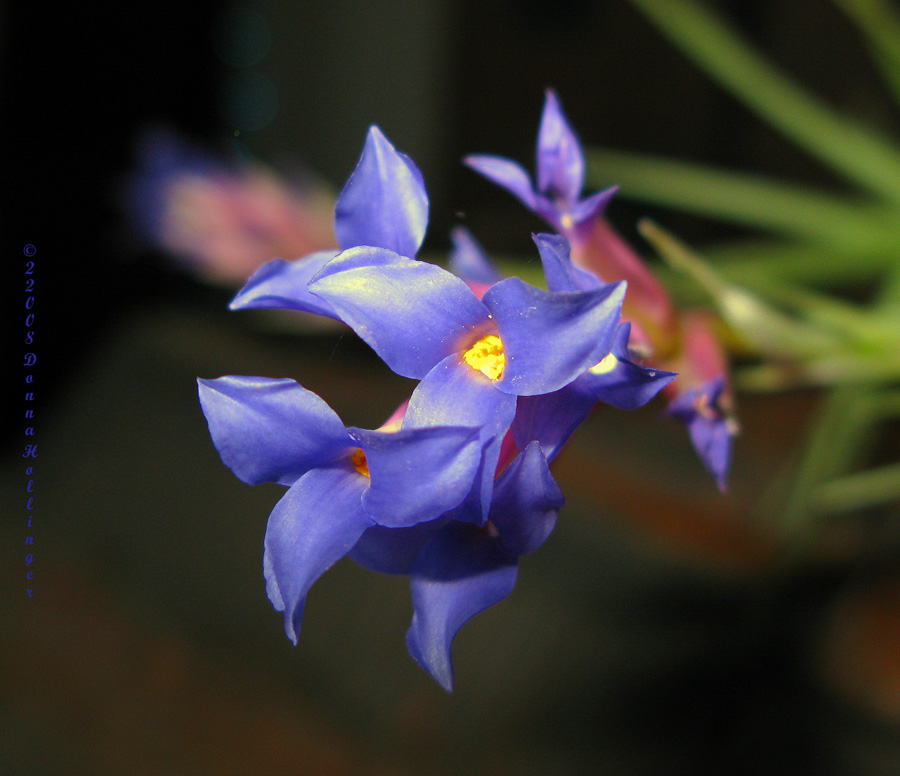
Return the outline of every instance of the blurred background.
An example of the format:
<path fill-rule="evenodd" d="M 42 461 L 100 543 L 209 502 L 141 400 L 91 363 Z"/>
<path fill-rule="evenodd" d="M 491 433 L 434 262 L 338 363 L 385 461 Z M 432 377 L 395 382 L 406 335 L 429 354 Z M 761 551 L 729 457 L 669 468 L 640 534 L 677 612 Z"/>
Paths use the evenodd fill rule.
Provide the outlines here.
<path fill-rule="evenodd" d="M 448 696 L 407 656 L 403 638 L 411 613 L 407 580 L 374 575 L 344 560 L 310 594 L 299 646 L 291 647 L 265 594 L 261 565 L 265 521 L 282 488 L 245 486 L 220 463 L 196 399 L 195 378 L 234 374 L 292 377 L 327 399 L 349 425 L 380 425 L 412 388 L 352 337 L 334 328 L 313 331 L 264 312 L 229 313 L 226 306 L 240 280 L 172 257 L 147 235 L 155 203 L 134 193 L 154 138 L 167 131 L 222 165 L 260 163 L 328 201 L 355 167 L 368 125 L 375 123 L 422 168 L 432 203 L 426 254 L 443 257 L 452 225 L 468 225 L 492 254 L 537 259 L 529 235 L 545 228 L 509 197 L 459 164 L 464 153 L 498 153 L 531 164 L 545 88 L 554 87 L 584 143 L 722 166 L 840 193 L 845 185 L 691 65 L 627 0 L 418 0 L 177 4 L 164 1 L 134 6 L 101 2 L 61 9 L 15 1 L 2 7 L 3 178 L 8 192 L 4 273 L 11 396 L 3 411 L 0 648 L 0 763 L 12 774 L 643 774 L 896 774 L 900 768 L 900 582 L 896 502 L 834 523 L 802 562 L 759 515 L 759 498 L 801 449 L 823 400 L 820 387 L 738 395 L 741 424 L 729 493 L 721 495 L 694 455 L 684 432 L 654 405 L 628 414 L 606 408 L 587 421 L 554 469 L 567 500 L 555 533 L 540 552 L 523 560 L 515 595 L 467 624 L 455 643 L 456 693 Z M 830 104 L 896 136 L 897 115 L 855 29 L 829 0 L 725 0 L 713 4 L 776 63 Z M 20 350 L 24 245 L 35 245 L 35 438 L 33 531 L 26 528 Z M 749 236 L 750 229 L 619 197 L 609 219 L 646 254 L 634 224 L 647 214 L 697 248 Z M 871 443 L 877 457 L 896 455 L 896 423 Z M 34 535 L 33 598 L 25 597 L 25 535 Z"/>

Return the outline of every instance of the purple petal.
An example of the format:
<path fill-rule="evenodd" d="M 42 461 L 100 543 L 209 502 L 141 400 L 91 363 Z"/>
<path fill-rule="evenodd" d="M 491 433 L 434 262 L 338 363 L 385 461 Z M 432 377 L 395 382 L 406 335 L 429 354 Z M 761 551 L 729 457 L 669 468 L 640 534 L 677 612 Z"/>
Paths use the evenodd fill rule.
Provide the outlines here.
<path fill-rule="evenodd" d="M 333 318 L 339 318 L 327 303 L 310 293 L 307 288 L 309 282 L 321 269 L 327 263 L 337 255 L 337 251 L 320 251 L 295 261 L 289 262 L 279 259 L 274 259 L 256 270 L 229 305 L 232 310 L 259 308 L 289 309 L 320 314 Z"/>
<path fill-rule="evenodd" d="M 337 201 L 335 213 L 335 230 L 341 249 L 346 249 L 358 246 L 371 246 L 389 249 L 405 256 L 414 257 L 423 242 L 428 220 L 428 200 L 421 173 L 409 157 L 397 152 L 377 127 L 372 125 L 369 130 L 363 152 L 355 170 L 347 182 Z"/>
<path fill-rule="evenodd" d="M 727 486 L 727 477 L 730 461 L 732 440 L 733 436 L 730 431 L 726 418 L 708 419 L 697 415 L 688 425 L 689 434 L 693 445 L 699 456 L 708 470 L 714 477 L 720 490 L 725 491 Z"/>
<path fill-rule="evenodd" d="M 463 160 L 466 165 L 516 196 L 525 206 L 532 210 L 536 209 L 537 203 L 530 176 L 521 165 L 511 160 L 502 157 L 491 155 L 469 155 Z"/>
<path fill-rule="evenodd" d="M 597 400 L 588 392 L 580 389 L 580 383 L 585 378 L 579 377 L 570 384 L 557 391 L 537 396 L 518 396 L 516 415 L 512 427 L 517 447 L 523 451 L 531 441 L 538 441 L 546 458 L 551 461 L 557 456 L 576 429 L 589 415 Z"/>
<path fill-rule="evenodd" d="M 519 395 L 532 395 L 551 392 L 562 388 L 604 357 L 609 351 L 620 314 L 625 291 L 625 282 L 609 284 L 595 290 L 574 294 L 562 294 L 543 291 L 513 277 L 499 282 L 485 293 L 483 300 L 495 319 L 506 354 L 506 365 L 501 379 L 496 384 L 500 390 Z"/>
<path fill-rule="evenodd" d="M 592 273 L 574 264 L 570 256 L 571 251 L 569 242 L 564 236 L 542 233 L 532 236 L 541 257 L 548 289 L 552 292 L 559 293 L 574 293 L 580 291 L 586 291 L 596 289 L 604 284 Z"/>
<path fill-rule="evenodd" d="M 326 266 L 310 286 L 310 290 L 329 304 L 381 357 L 399 375 L 421 379 L 446 356 L 459 352 L 489 327 L 488 311 L 462 280 L 437 266 L 403 257 L 385 249 L 355 248 L 344 252 Z"/>
<path fill-rule="evenodd" d="M 451 645 L 461 626 L 472 617 L 509 595 L 515 584 L 517 573 L 515 561 L 503 552 L 496 541 L 485 532 L 474 527 L 457 523 L 451 523 L 424 547 L 414 566 L 411 578 L 412 597 L 415 612 L 406 639 L 409 652 L 448 692 L 452 691 L 453 681 Z"/>
<path fill-rule="evenodd" d="M 548 89 L 538 134 L 537 151 L 537 180 L 539 192 L 555 194 L 568 203 L 576 202 L 582 189 L 584 177 L 584 158 L 580 143 L 563 113 L 557 97 L 552 90 Z"/>
<path fill-rule="evenodd" d="M 609 202 L 618 190 L 618 186 L 612 186 L 608 188 L 596 193 L 585 199 L 578 202 L 570 211 L 570 215 L 575 225 L 590 222 L 601 216 L 605 210 Z"/>
<path fill-rule="evenodd" d="M 490 379 L 461 360 L 456 353 L 447 357 L 420 382 L 410 399 L 403 425 L 403 429 L 443 426 L 473 425 L 480 427 L 480 443 L 483 448 L 482 459 L 475 477 L 471 493 L 451 516 L 458 520 L 470 520 L 479 524 L 487 518 L 493 487 L 493 481 L 503 439 L 514 417 L 516 404 L 514 397 L 497 390 Z"/>
<path fill-rule="evenodd" d="M 378 525 L 374 525 L 366 530 L 349 554 L 352 559 L 364 567 L 377 572 L 400 575 L 410 575 L 414 563 L 423 546 L 440 530 L 448 523 L 447 519 L 442 518 L 425 523 L 421 523 L 405 528 L 388 528 Z"/>
<path fill-rule="evenodd" d="M 721 491 L 725 491 L 727 475 L 730 463 L 732 440 L 733 436 L 732 425 L 727 415 L 716 405 L 725 385 L 725 376 L 718 376 L 704 383 L 699 389 L 688 389 L 670 403 L 666 411 L 686 424 L 694 447 L 705 466 L 715 478 Z"/>
<path fill-rule="evenodd" d="M 454 273 L 465 281 L 488 285 L 492 285 L 502 278 L 481 246 L 468 229 L 458 226 L 451 229 L 451 239 L 454 246 L 449 258 L 449 264 Z"/>
<path fill-rule="evenodd" d="M 290 485 L 311 468 L 328 465 L 338 459 L 353 445 L 338 415 L 319 397 L 288 378 L 226 376 L 218 379 L 198 379 L 200 403 L 208 422 L 213 442 L 223 461 L 241 480 L 253 485 L 269 481 Z"/>
<path fill-rule="evenodd" d="M 654 398 L 658 393 L 676 377 L 676 373 L 650 368 L 635 364 L 629 360 L 628 341 L 630 334 L 631 324 L 627 322 L 619 325 L 610 355 L 593 367 L 578 380 L 579 387 L 597 399 L 623 410 L 635 409 L 644 405 Z"/>
<path fill-rule="evenodd" d="M 481 458 L 481 447 L 478 428 L 432 427 L 400 430 L 392 433 L 351 428 L 347 430 L 364 450 L 371 477 L 370 487 L 363 496 L 363 507 L 377 524 L 391 528 L 405 527 L 433 520 L 459 504 L 469 491 Z"/>
<path fill-rule="evenodd" d="M 306 594 L 313 583 L 332 565 L 350 551 L 364 531 L 374 524 L 362 508 L 361 495 L 369 482 L 349 464 L 332 468 L 312 470 L 299 479 L 280 500 L 270 515 L 265 536 L 264 570 L 269 597 L 275 607 L 284 612 L 285 629 L 288 636 L 296 645 Z"/>
<path fill-rule="evenodd" d="M 510 556 L 517 557 L 535 550 L 544 542 L 554 528 L 558 510 L 566 503 L 563 495 L 552 474 L 538 442 L 531 442 L 504 472 L 496 484 L 490 519 L 498 531 L 501 546 Z"/>

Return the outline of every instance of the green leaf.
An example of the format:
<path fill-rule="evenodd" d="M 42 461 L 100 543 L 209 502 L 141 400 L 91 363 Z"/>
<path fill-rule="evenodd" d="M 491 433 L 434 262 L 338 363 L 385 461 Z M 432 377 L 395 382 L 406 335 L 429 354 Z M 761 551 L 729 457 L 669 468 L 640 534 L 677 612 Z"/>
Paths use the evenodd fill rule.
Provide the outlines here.
<path fill-rule="evenodd" d="M 874 130 L 854 120 L 837 114 L 789 79 L 745 42 L 731 27 L 703 5 L 692 0 L 632 0 L 678 47 L 709 75 L 779 131 L 848 179 L 900 204 L 900 152 L 890 141 Z"/>
<path fill-rule="evenodd" d="M 900 21 L 895 8 L 883 0 L 834 0 L 835 4 L 849 16 L 863 34 L 886 83 L 894 92 L 896 98 L 900 103 Z"/>
<path fill-rule="evenodd" d="M 842 197 L 827 195 L 815 190 L 774 181 L 758 176 L 658 157 L 592 148 L 587 151 L 589 182 L 597 189 L 616 182 L 620 187 L 622 197 L 639 200 L 733 223 L 767 230 L 848 252 L 872 252 L 900 248 L 900 233 L 896 227 L 898 213 Z"/>
<path fill-rule="evenodd" d="M 900 499 L 900 462 L 833 479 L 820 485 L 811 498 L 810 509 L 815 516 L 819 517 L 877 505 Z"/>
<path fill-rule="evenodd" d="M 852 466 L 870 438 L 871 427 L 864 410 L 866 392 L 854 387 L 844 387 L 832 391 L 822 404 L 812 425 L 799 464 L 796 468 L 784 503 L 778 511 L 780 527 L 802 544 L 810 541 L 815 532 L 815 514 L 811 506 L 820 485 L 826 479 L 843 474 Z"/>
<path fill-rule="evenodd" d="M 725 321 L 743 338 L 767 356 L 775 358 L 808 359 L 831 353 L 842 346 L 841 340 L 800 320 L 786 315 L 746 289 L 727 281 L 714 269 L 672 235 L 649 220 L 639 222 L 639 231 L 674 268 L 687 274 L 707 292 Z"/>
<path fill-rule="evenodd" d="M 864 283 L 879 279 L 892 268 L 898 266 L 900 250 L 846 253 L 795 242 L 768 240 L 746 240 L 704 248 L 704 254 L 724 277 L 754 288 L 758 278 L 782 279 L 822 287 Z"/>

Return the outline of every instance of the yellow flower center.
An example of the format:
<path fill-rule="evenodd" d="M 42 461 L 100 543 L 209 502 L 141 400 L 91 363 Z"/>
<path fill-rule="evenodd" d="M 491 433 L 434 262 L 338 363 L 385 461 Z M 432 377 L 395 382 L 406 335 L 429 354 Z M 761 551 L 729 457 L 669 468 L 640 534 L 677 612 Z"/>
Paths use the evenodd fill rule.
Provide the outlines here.
<path fill-rule="evenodd" d="M 357 448 L 351 456 L 351 461 L 358 472 L 366 477 L 370 477 L 370 474 L 365 453 L 362 448 Z"/>
<path fill-rule="evenodd" d="M 463 360 L 474 369 L 481 372 L 489 378 L 493 380 L 499 379 L 502 375 L 505 367 L 505 355 L 502 342 L 497 335 L 486 335 L 480 339 L 468 350 L 463 355 Z"/>
<path fill-rule="evenodd" d="M 590 373 L 599 375 L 608 373 L 615 369 L 615 368 L 618 363 L 618 359 L 610 352 L 605 358 L 588 370 Z"/>

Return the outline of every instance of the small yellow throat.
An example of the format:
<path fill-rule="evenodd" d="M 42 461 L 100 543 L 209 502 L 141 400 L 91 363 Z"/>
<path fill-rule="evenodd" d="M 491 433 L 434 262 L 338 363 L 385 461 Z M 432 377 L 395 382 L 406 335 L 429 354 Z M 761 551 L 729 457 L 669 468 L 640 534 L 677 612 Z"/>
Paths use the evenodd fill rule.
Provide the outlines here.
<path fill-rule="evenodd" d="M 588 370 L 590 373 L 599 375 L 608 373 L 614 370 L 618 363 L 618 359 L 610 352 L 606 357 Z"/>
<path fill-rule="evenodd" d="M 481 372 L 491 380 L 501 379 L 505 366 L 505 355 L 501 339 L 495 335 L 486 335 L 480 339 L 468 350 L 463 355 L 463 360 L 474 369 Z"/>
<path fill-rule="evenodd" d="M 357 471 L 361 474 L 370 478 L 370 474 L 365 453 L 362 448 L 357 448 L 351 456 L 351 461 Z"/>

